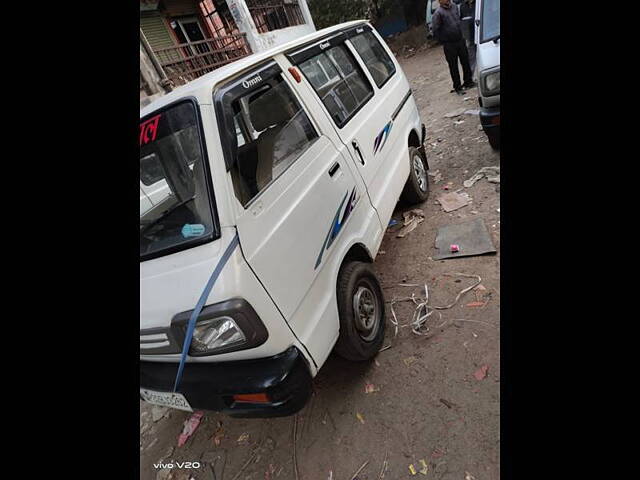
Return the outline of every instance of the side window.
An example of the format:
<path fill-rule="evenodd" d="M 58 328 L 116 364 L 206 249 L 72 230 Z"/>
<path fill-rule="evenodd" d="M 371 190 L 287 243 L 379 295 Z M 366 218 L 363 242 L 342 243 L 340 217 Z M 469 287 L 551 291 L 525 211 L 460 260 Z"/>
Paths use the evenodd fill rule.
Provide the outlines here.
<path fill-rule="evenodd" d="M 305 76 L 311 84 L 325 106 L 338 127 L 343 127 L 348 121 L 373 94 L 373 89 L 351 54 L 344 45 L 338 45 L 301 63 L 299 66 Z"/>
<path fill-rule="evenodd" d="M 235 115 L 236 130 L 238 134 L 238 148 L 236 154 L 236 161 L 231 171 L 235 194 L 238 199 L 244 206 L 276 179 L 304 153 L 319 138 L 308 117 L 283 79 L 280 74 L 270 80 L 261 88 L 235 100 L 232 105 Z"/>
<path fill-rule="evenodd" d="M 351 38 L 350 41 L 362 59 L 378 87 L 381 88 L 386 82 L 396 71 L 395 65 L 378 40 L 372 32 L 366 32 Z"/>

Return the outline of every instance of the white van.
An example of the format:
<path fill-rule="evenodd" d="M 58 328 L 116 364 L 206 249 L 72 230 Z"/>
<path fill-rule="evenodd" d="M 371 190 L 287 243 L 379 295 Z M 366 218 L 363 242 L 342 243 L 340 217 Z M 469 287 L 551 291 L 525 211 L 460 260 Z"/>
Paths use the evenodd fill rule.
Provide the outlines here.
<path fill-rule="evenodd" d="M 432 39 L 433 35 L 433 31 L 432 22 L 433 15 L 439 6 L 439 0 L 427 0 L 426 8 L 425 21 L 427 28 L 427 37 Z"/>
<path fill-rule="evenodd" d="M 163 181 L 166 187 L 155 201 L 141 186 L 140 248 L 140 395 L 144 401 L 186 410 L 199 409 L 222 411 L 234 416 L 258 417 L 290 415 L 302 408 L 311 394 L 312 380 L 333 349 L 348 360 L 365 361 L 375 356 L 382 346 L 385 328 L 385 307 L 382 289 L 371 267 L 400 194 L 411 203 L 423 202 L 429 193 L 423 126 L 409 83 L 388 47 L 367 22 L 357 21 L 334 26 L 273 49 L 246 57 L 216 70 L 156 100 L 141 111 L 140 136 L 141 181 L 146 188 Z"/>
<path fill-rule="evenodd" d="M 480 112 L 480 118 L 481 124 L 488 138 L 491 147 L 497 150 L 500 146 L 500 0 L 477 0 L 475 16 L 476 20 L 475 39 L 477 50 L 476 55 Z"/>

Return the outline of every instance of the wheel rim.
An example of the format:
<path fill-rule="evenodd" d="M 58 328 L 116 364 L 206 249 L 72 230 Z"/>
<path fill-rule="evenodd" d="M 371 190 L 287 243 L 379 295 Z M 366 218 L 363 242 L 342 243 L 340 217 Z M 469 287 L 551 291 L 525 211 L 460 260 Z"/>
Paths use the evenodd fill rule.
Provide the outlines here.
<path fill-rule="evenodd" d="M 414 171 L 420 190 L 424 192 L 427 190 L 427 175 L 422 159 L 418 154 L 413 157 L 413 167 Z"/>
<path fill-rule="evenodd" d="M 361 338 L 365 341 L 370 341 L 374 339 L 377 333 L 379 322 L 380 313 L 376 296 L 372 289 L 368 286 L 361 285 L 357 289 L 353 297 L 353 305 L 356 328 Z"/>

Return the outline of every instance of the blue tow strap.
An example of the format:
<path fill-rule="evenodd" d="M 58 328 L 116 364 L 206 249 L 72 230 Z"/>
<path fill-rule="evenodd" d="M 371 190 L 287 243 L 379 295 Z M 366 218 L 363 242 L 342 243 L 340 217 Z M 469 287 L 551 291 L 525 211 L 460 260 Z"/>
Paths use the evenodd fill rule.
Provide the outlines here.
<path fill-rule="evenodd" d="M 174 385 L 173 391 L 177 392 L 182 376 L 187 355 L 190 348 L 196 321 L 218 277 L 234 250 L 239 243 L 238 233 L 236 233 L 216 266 L 203 291 L 192 313 L 188 323 L 186 334 L 182 350 L 181 357 Z"/>

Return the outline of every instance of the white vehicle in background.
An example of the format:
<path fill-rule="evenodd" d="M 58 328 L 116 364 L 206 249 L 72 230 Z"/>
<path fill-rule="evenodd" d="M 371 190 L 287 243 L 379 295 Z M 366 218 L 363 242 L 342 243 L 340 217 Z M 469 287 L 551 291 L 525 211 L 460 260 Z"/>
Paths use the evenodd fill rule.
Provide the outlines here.
<path fill-rule="evenodd" d="M 270 50 L 250 55 L 209 73 L 150 103 L 140 113 L 141 204 L 140 209 L 140 397 L 147 402 L 187 410 L 200 409 L 222 411 L 234 416 L 259 417 L 291 415 L 304 407 L 312 391 L 312 380 L 333 350 L 347 360 L 364 361 L 373 358 L 382 346 L 385 328 L 385 305 L 382 290 L 372 267 L 399 196 L 411 203 L 426 201 L 429 191 L 424 141 L 426 133 L 407 78 L 385 42 L 367 22 L 355 21 L 322 30 Z"/>
<path fill-rule="evenodd" d="M 476 60 L 477 64 L 478 84 L 481 124 L 493 149 L 499 149 L 500 143 L 500 0 L 476 0 L 476 27 L 475 34 L 477 47 Z"/>
<path fill-rule="evenodd" d="M 426 13 L 427 37 L 429 38 L 433 37 L 433 33 L 432 22 L 433 15 L 439 6 L 439 0 L 427 0 Z"/>

